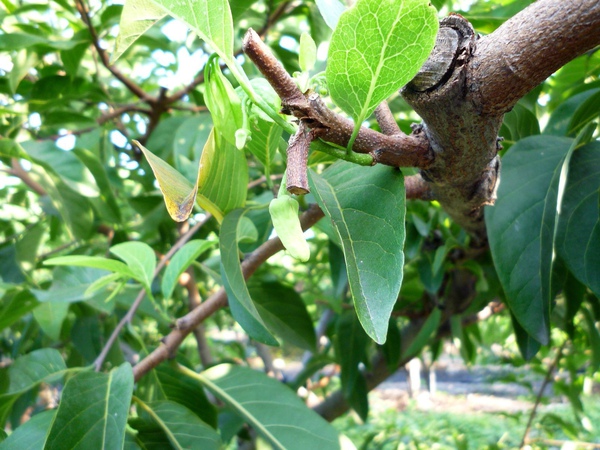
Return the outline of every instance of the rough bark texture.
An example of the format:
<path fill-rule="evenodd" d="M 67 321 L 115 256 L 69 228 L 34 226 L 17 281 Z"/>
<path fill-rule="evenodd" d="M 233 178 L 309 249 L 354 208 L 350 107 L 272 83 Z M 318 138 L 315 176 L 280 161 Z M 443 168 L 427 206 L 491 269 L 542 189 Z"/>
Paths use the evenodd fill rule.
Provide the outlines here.
<path fill-rule="evenodd" d="M 416 78 L 402 91 L 402 95 L 423 119 L 423 128 L 435 155 L 433 163 L 421 172 L 424 179 L 430 183 L 431 192 L 454 220 L 480 241 L 486 241 L 486 232 L 483 217 L 483 206 L 493 204 L 500 177 L 500 162 L 496 155 L 499 148 L 497 135 L 504 116 L 520 98 L 569 61 L 600 44 L 600 3 L 596 0 L 564 1 L 560 0 L 539 0 L 506 22 L 492 34 L 482 38 L 477 36 L 468 22 L 459 15 L 452 15 L 441 22 L 435 50 Z"/>

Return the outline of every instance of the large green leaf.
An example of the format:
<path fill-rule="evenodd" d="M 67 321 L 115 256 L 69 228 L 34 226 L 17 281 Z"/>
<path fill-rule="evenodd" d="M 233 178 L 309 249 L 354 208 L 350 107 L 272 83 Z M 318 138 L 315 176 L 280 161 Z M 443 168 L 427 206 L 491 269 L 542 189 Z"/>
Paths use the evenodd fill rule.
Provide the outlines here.
<path fill-rule="evenodd" d="M 233 23 L 229 3 L 225 0 L 200 0 L 183 2 L 176 0 L 151 0 L 163 8 L 171 15 L 182 21 L 201 37 L 205 42 L 211 46 L 224 61 L 231 62 L 233 59 Z"/>
<path fill-rule="evenodd" d="M 0 331 L 10 326 L 26 314 L 30 312 L 38 306 L 38 303 L 35 297 L 28 291 L 13 291 L 5 294 L 0 303 Z"/>
<path fill-rule="evenodd" d="M 228 364 L 221 364 L 203 372 L 199 375 L 186 369 L 185 372 L 191 372 L 190 376 L 195 376 L 218 398 L 242 417 L 264 438 L 276 449 L 287 450 L 303 450 L 312 448 L 322 450 L 339 449 L 338 436 L 336 431 L 331 425 L 309 408 L 287 387 L 263 373 L 247 368 Z"/>
<path fill-rule="evenodd" d="M 144 448 L 172 448 L 178 450 L 188 449 L 201 450 L 217 450 L 221 448 L 221 439 L 216 431 L 197 417 L 194 413 L 184 406 L 174 402 L 166 400 L 146 404 L 137 399 L 136 401 L 145 414 L 144 416 L 131 422 L 132 426 L 138 430 L 137 438 Z"/>
<path fill-rule="evenodd" d="M 119 27 L 119 32 L 115 44 L 115 49 L 111 57 L 111 63 L 113 63 L 142 35 L 155 23 L 166 15 L 165 10 L 150 0 L 127 0 L 123 7 Z"/>
<path fill-rule="evenodd" d="M 126 425 L 134 383 L 133 374 L 130 364 L 125 363 L 107 374 L 87 371 L 78 373 L 66 383 L 56 415 L 45 446 L 45 450 L 60 449 L 97 449 L 122 448 L 124 440 Z"/>
<path fill-rule="evenodd" d="M 4 450 L 43 450 L 47 435 L 56 413 L 54 410 L 48 410 L 35 415 L 29 420 L 15 430 L 6 440 L 1 443 L 0 447 Z"/>
<path fill-rule="evenodd" d="M 590 288 L 600 298 L 600 196 L 600 142 L 592 142 L 576 150 L 572 156 L 569 175 L 569 180 L 566 187 L 561 208 L 557 239 L 557 252 L 567 265 L 569 269 L 578 280 Z"/>
<path fill-rule="evenodd" d="M 53 340 L 59 340 L 63 323 L 67 316 L 69 307 L 69 303 L 58 303 L 42 302 L 33 311 L 34 318 L 42 330 Z"/>
<path fill-rule="evenodd" d="M 248 167 L 244 152 L 239 150 L 235 146 L 224 139 L 213 129 L 203 150 L 200 162 L 200 168 L 198 178 L 198 204 L 216 217 L 218 221 L 222 220 L 223 216 L 234 209 L 244 206 L 247 194 L 248 174 Z"/>
<path fill-rule="evenodd" d="M 284 341 L 309 351 L 316 351 L 316 337 L 311 318 L 301 297 L 292 287 L 276 282 L 264 282 L 249 286 L 249 292 L 260 315 L 270 330 Z"/>
<path fill-rule="evenodd" d="M 503 159 L 503 176 L 495 206 L 486 210 L 486 222 L 494 263 L 511 309 L 515 317 L 525 331 L 542 344 L 548 343 L 550 305 L 553 295 L 551 283 L 559 181 L 564 160 L 573 144 L 573 140 L 542 135 L 526 138 L 513 146 Z"/>
<path fill-rule="evenodd" d="M 245 213 L 244 209 L 237 209 L 225 216 L 221 228 L 220 239 L 221 271 L 224 287 L 227 293 L 230 308 L 234 318 L 251 337 L 266 344 L 277 346 L 278 342 L 267 329 L 265 324 L 251 298 L 242 273 L 239 259 L 238 240 L 238 227 Z"/>
<path fill-rule="evenodd" d="M 327 82 L 331 97 L 337 105 L 353 117 L 357 128 L 373 112 L 377 105 L 387 98 L 412 79 L 426 60 L 434 46 L 436 40 L 438 27 L 437 12 L 427 0 L 358 0 L 355 5 L 342 14 L 331 39 L 326 72 Z"/>
<path fill-rule="evenodd" d="M 169 263 L 163 277 L 161 284 L 161 288 L 163 296 L 166 299 L 170 298 L 180 275 L 188 268 L 197 257 L 211 247 L 215 245 L 215 242 L 203 240 L 191 240 L 180 249 L 176 253 Z"/>
<path fill-rule="evenodd" d="M 7 381 L 5 386 L 1 386 L 3 390 L 0 394 L 0 424 L 3 424 L 6 416 L 19 396 L 43 382 L 51 382 L 65 373 L 67 369 L 62 357 L 58 351 L 54 349 L 40 349 L 18 358 L 10 365 L 6 372 Z"/>
<path fill-rule="evenodd" d="M 399 293 L 402 281 L 404 257 L 403 250 L 405 235 L 405 193 L 403 179 L 401 172 L 385 166 L 363 167 L 340 161 L 329 168 L 320 177 L 313 172 L 309 173 L 311 188 L 320 206 L 331 221 L 341 241 L 347 268 L 348 278 L 358 317 L 367 334 L 380 344 L 385 342 L 390 315 Z"/>
<path fill-rule="evenodd" d="M 139 391 L 144 401 L 149 402 L 164 400 L 168 400 L 183 405 L 197 415 L 201 420 L 214 428 L 217 426 L 217 411 L 213 404 L 209 401 L 202 385 L 195 378 L 191 378 L 180 372 L 177 367 L 177 363 L 173 363 L 169 364 L 165 363 L 160 365 L 152 371 L 139 382 Z"/>
<path fill-rule="evenodd" d="M 172 219 L 179 222 L 185 221 L 192 212 L 198 189 L 198 185 L 190 183 L 185 177 L 163 160 L 144 147 L 138 141 L 133 141 L 136 146 L 143 152 L 152 169 L 164 198 L 167 209 Z"/>

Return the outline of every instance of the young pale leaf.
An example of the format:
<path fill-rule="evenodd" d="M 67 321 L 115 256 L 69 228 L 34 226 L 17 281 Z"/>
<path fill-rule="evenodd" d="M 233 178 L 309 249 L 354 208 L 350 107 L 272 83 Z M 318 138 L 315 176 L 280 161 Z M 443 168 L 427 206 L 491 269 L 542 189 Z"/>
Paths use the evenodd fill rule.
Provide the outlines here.
<path fill-rule="evenodd" d="M 134 140 L 133 142 L 144 154 L 152 169 L 164 198 L 167 209 L 172 219 L 179 222 L 183 222 L 188 218 L 192 211 L 196 197 L 198 188 L 197 184 L 194 185 L 162 159 L 152 153 L 138 142 Z"/>
<path fill-rule="evenodd" d="M 330 450 L 339 450 L 338 433 L 330 424 L 308 407 L 286 386 L 262 373 L 248 368 L 225 364 L 221 364 L 198 374 L 182 367 L 184 372 L 196 377 L 210 391 L 251 425 L 276 450 L 302 450 L 309 449 Z"/>
<path fill-rule="evenodd" d="M 252 338 L 269 345 L 278 346 L 278 342 L 267 329 L 251 298 L 242 273 L 239 260 L 238 241 L 238 226 L 245 212 L 243 209 L 237 209 L 226 215 L 221 226 L 220 242 L 221 264 L 221 273 L 224 286 L 228 296 L 229 304 L 233 317 L 248 334 Z"/>
<path fill-rule="evenodd" d="M 209 59 L 205 67 L 205 90 L 204 99 L 211 114 L 215 129 L 222 136 L 231 144 L 236 145 L 236 134 L 243 125 L 242 105 L 240 98 L 229 81 L 221 72 L 217 55 L 212 55 Z"/>
<path fill-rule="evenodd" d="M 149 0 L 127 0 L 123 7 L 119 27 L 119 33 L 116 39 L 115 49 L 111 57 L 111 63 L 113 63 L 142 35 L 154 24 L 166 15 L 165 10 L 161 7 Z"/>
<path fill-rule="evenodd" d="M 162 294 L 165 299 L 170 298 L 180 275 L 188 268 L 197 257 L 215 244 L 216 243 L 204 240 L 192 240 L 179 249 L 168 265 L 163 277 L 161 285 Z"/>
<path fill-rule="evenodd" d="M 564 160 L 573 142 L 569 139 L 546 136 L 527 137 L 513 146 L 503 159 L 503 176 L 495 206 L 486 209 L 486 222 L 493 259 L 509 305 L 515 317 L 526 332 L 543 345 L 548 342 L 550 305 L 554 294 L 551 288 L 551 274 L 552 270 L 559 180 Z"/>
<path fill-rule="evenodd" d="M 110 252 L 124 261 L 132 272 L 135 279 L 141 283 L 148 289 L 151 285 L 156 267 L 156 257 L 151 247 L 143 242 L 125 242 L 111 247 Z"/>
<path fill-rule="evenodd" d="M 298 201 L 288 195 L 282 195 L 272 200 L 269 205 L 269 210 L 276 233 L 291 256 L 302 261 L 307 261 L 310 257 L 310 249 L 302 231 L 298 216 L 299 206 Z"/>
<path fill-rule="evenodd" d="M 566 187 L 561 207 L 557 237 L 557 253 L 565 262 L 569 269 L 579 281 L 590 288 L 596 296 L 600 297 L 600 142 L 592 142 L 576 150 L 573 155 L 571 162 L 569 180 Z"/>
<path fill-rule="evenodd" d="M 385 342 L 390 315 L 399 293 L 403 275 L 406 201 L 403 178 L 401 172 L 384 166 L 364 167 L 341 161 L 328 168 L 320 177 L 313 172 L 309 173 L 310 185 L 318 203 L 332 223 L 337 235 L 342 243 L 350 287 L 358 317 L 367 334 L 379 344 Z"/>
<path fill-rule="evenodd" d="M 201 37 L 206 43 L 210 45 L 221 58 L 229 64 L 233 62 L 233 45 L 234 41 L 233 32 L 233 24 L 230 7 L 227 0 L 196 0 L 192 2 L 182 2 L 178 0 L 151 0 L 166 10 L 169 14 L 183 22 Z"/>
<path fill-rule="evenodd" d="M 132 425 L 138 429 L 138 438 L 145 447 L 182 449 L 203 450 L 217 450 L 221 448 L 221 440 L 217 432 L 211 427 L 198 418 L 192 411 L 180 404 L 166 400 L 145 404 L 136 398 L 136 402 L 149 416 L 149 420 L 144 419 L 133 421 Z"/>
<path fill-rule="evenodd" d="M 357 127 L 373 112 L 377 105 L 390 96 L 414 77 L 433 49 L 436 40 L 438 27 L 437 12 L 427 0 L 358 0 L 354 6 L 342 14 L 331 39 L 326 72 L 327 84 L 333 101 L 353 118 Z"/>
<path fill-rule="evenodd" d="M 345 5 L 338 0 L 316 0 L 316 4 L 324 20 L 329 27 L 333 30 L 335 30 L 340 17 L 346 9 Z"/>
<path fill-rule="evenodd" d="M 126 363 L 106 374 L 88 371 L 78 373 L 66 383 L 57 412 L 44 448 L 49 450 L 70 448 L 68 449 L 122 448 L 124 440 L 126 423 L 134 384 L 133 373 L 130 365 Z"/>
<path fill-rule="evenodd" d="M 313 69 L 316 60 L 317 54 L 317 50 L 315 42 L 309 34 L 303 31 L 300 38 L 299 63 L 300 67 L 303 72 L 307 72 Z"/>

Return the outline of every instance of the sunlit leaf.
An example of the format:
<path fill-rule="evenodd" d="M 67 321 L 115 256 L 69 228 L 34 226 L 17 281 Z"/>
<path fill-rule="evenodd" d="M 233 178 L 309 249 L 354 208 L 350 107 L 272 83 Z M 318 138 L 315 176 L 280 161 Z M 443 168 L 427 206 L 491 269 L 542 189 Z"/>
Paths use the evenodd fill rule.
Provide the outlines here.
<path fill-rule="evenodd" d="M 167 209 L 172 219 L 179 222 L 185 221 L 191 213 L 194 205 L 199 185 L 190 183 L 187 179 L 168 164 L 148 150 L 137 141 L 133 141 L 136 146 L 143 152 L 154 173 L 164 198 Z"/>
<path fill-rule="evenodd" d="M 356 126 L 360 126 L 379 104 L 412 79 L 426 60 L 435 44 L 438 27 L 437 13 L 427 0 L 382 1 L 378 0 L 358 0 L 355 5 L 342 14 L 331 39 L 326 72 L 328 89 L 334 102 L 354 119 Z"/>
<path fill-rule="evenodd" d="M 116 39 L 114 52 L 111 57 L 111 63 L 113 63 L 142 35 L 155 23 L 166 15 L 165 10 L 150 0 L 127 0 L 123 7 L 119 27 L 119 33 Z"/>
<path fill-rule="evenodd" d="M 182 21 L 201 37 L 202 39 L 214 49 L 224 61 L 232 62 L 233 56 L 233 23 L 229 4 L 227 0 L 197 0 L 193 2 L 181 2 L 177 0 L 151 0 L 155 3 L 165 9 L 170 15 Z"/>
<path fill-rule="evenodd" d="M 125 242 L 111 247 L 109 251 L 124 261 L 133 274 L 135 279 L 140 282 L 148 289 L 151 285 L 156 265 L 156 257 L 153 250 L 148 244 L 141 242 Z"/>

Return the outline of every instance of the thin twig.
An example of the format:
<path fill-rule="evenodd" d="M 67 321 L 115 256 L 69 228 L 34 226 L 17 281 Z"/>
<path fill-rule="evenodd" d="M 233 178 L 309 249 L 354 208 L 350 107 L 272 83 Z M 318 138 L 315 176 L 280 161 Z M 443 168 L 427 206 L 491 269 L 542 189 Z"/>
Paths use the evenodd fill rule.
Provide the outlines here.
<path fill-rule="evenodd" d="M 104 67 L 109 70 L 112 75 L 120 81 L 136 96 L 144 101 L 151 102 L 155 99 L 148 94 L 137 84 L 126 76 L 117 68 L 113 65 L 110 64 L 109 57 L 106 51 L 101 47 L 98 35 L 93 25 L 88 12 L 88 9 L 83 0 L 75 0 L 75 5 L 90 33 L 93 45 L 96 49 L 99 56 Z"/>
<path fill-rule="evenodd" d="M 99 355 L 94 362 L 95 370 L 99 371 L 107 355 L 123 327 L 132 320 L 134 315 L 144 298 L 146 293 L 145 289 L 142 288 L 126 314 L 117 325 Z M 157 276 L 158 274 L 170 259 L 181 247 L 187 243 L 196 232 L 213 217 L 209 213 L 204 219 L 196 224 L 187 232 L 178 239 L 178 240 L 158 263 L 154 272 L 153 278 Z"/>
<path fill-rule="evenodd" d="M 376 109 L 374 113 L 377 121 L 383 134 L 388 135 L 405 135 L 401 130 L 398 125 L 393 116 L 393 114 L 388 105 L 387 101 L 383 101 Z"/>
<path fill-rule="evenodd" d="M 535 415 L 540 404 L 545 390 L 547 386 L 551 381 L 552 375 L 559 362 L 562 357 L 564 349 L 569 341 L 565 340 L 559 349 L 554 359 L 551 364 L 548 368 L 546 375 L 538 393 L 535 403 L 529 417 L 527 424 L 521 443 L 520 448 L 522 448 L 529 443 L 529 436 Z"/>

